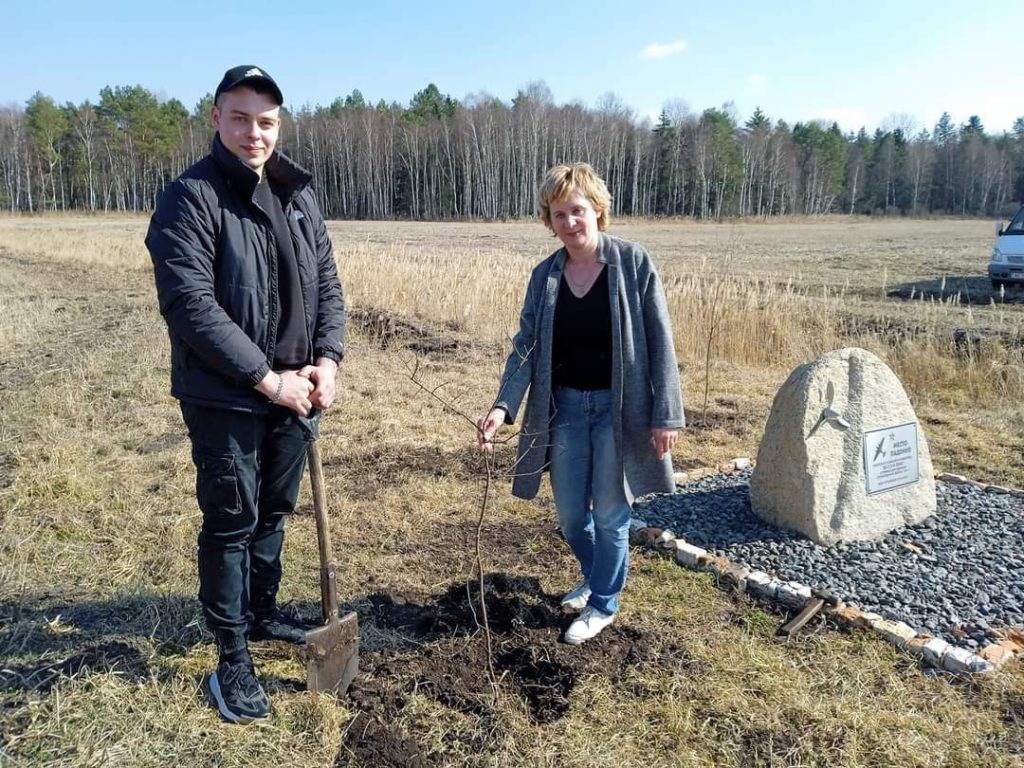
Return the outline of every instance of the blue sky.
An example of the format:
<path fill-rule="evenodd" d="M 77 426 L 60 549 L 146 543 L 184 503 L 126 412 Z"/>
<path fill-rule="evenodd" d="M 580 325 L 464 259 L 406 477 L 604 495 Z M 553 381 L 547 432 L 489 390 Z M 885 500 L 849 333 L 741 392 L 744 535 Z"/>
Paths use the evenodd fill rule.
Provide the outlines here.
<path fill-rule="evenodd" d="M 262 65 L 279 81 L 289 107 L 328 103 L 358 87 L 367 99 L 406 102 L 429 82 L 458 99 L 483 92 L 507 101 L 531 81 L 545 81 L 558 104 L 576 100 L 593 107 L 609 92 L 640 116 L 655 115 L 669 102 L 696 113 L 731 101 L 741 121 L 759 105 L 773 120 L 836 120 L 844 130 L 883 127 L 931 128 L 944 110 L 958 123 L 977 113 L 990 133 L 1009 129 L 1016 117 L 1024 116 L 1018 16 L 1022 3 L 897 0 L 850 3 L 792 0 L 783 8 L 742 0 L 722 5 L 666 1 L 566 3 L 525 0 L 506 4 L 377 0 L 358 3 L 291 0 L 268 12 L 269 4 L 183 1 L 165 4 L 135 2 L 78 3 L 9 1 L 3 12 L 4 44 L 0 49 L 0 104 L 23 103 L 38 90 L 61 102 L 96 100 L 102 86 L 141 84 L 161 97 L 176 97 L 189 108 L 214 87 L 225 69 L 239 63 Z"/>

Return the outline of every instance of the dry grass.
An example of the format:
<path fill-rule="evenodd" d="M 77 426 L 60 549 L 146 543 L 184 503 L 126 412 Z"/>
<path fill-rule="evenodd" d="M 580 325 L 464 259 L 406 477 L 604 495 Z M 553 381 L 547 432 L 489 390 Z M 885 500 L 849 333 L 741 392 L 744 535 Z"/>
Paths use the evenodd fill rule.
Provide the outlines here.
<path fill-rule="evenodd" d="M 792 367 L 827 350 L 854 344 L 879 354 L 900 375 L 926 426 L 936 466 L 993 482 L 1024 486 L 1024 466 L 1008 459 L 1024 450 L 1024 359 L 1024 303 L 1016 292 L 993 294 L 984 275 L 993 232 L 986 221 L 879 221 L 839 218 L 814 221 L 727 224 L 626 224 L 613 230 L 643 243 L 655 256 L 666 285 L 689 407 L 700 413 L 706 373 L 704 350 L 715 317 L 709 430 L 689 433 L 679 454 L 684 464 L 709 464 L 736 455 L 753 455 L 774 393 Z M 540 224 L 498 224 L 488 225 L 345 222 L 330 227 L 352 300 L 356 305 L 382 309 L 468 333 L 498 351 L 507 348 L 529 271 L 555 244 Z M 979 346 L 965 346 L 954 339 L 985 339 Z"/>
<path fill-rule="evenodd" d="M 194 545 L 198 521 L 188 449 L 176 404 L 167 396 L 167 349 L 141 241 L 145 219 L 54 219 L 0 218 L 0 745 L 0 765 L 327 765 L 339 757 L 355 710 L 304 691 L 302 666 L 282 650 L 259 648 L 256 662 L 274 701 L 275 715 L 265 727 L 242 729 L 222 724 L 200 691 L 214 660 L 195 599 Z M 1018 670 L 973 683 L 928 674 L 880 640 L 819 627 L 787 643 L 773 636 L 782 616 L 713 587 L 708 578 L 639 554 L 618 624 L 653 643 L 654 657 L 622 677 L 600 670 L 581 679 L 564 718 L 538 726 L 511 696 L 486 718 L 468 716 L 411 687 L 393 723 L 438 764 L 523 765 L 1011 766 L 1024 764 L 1024 673 Z M 925 423 L 938 467 L 1022 486 L 1020 384 L 1012 341 L 1022 319 L 1018 305 L 888 298 L 886 289 L 983 272 L 990 230 L 978 222 L 835 222 L 725 226 L 655 223 L 617 228 L 655 252 L 669 289 L 690 404 L 703 385 L 702 341 L 719 266 L 728 261 L 708 425 L 689 429 L 678 462 L 685 467 L 753 453 L 775 389 L 793 364 L 823 349 L 854 341 L 882 353 L 902 376 Z M 343 599 L 358 607 L 379 592 L 428 599 L 467 577 L 470 552 L 463 546 L 480 498 L 479 465 L 464 424 L 430 403 L 407 378 L 417 344 L 423 372 L 457 406 L 474 414 L 487 406 L 529 269 L 553 244 L 538 224 L 452 225 L 337 223 L 331 225 L 351 303 L 371 317 L 385 313 L 393 344 L 382 349 L 380 334 L 356 334 L 343 371 L 343 404 L 326 422 L 323 451 Z M 551 532 L 551 498 L 527 505 L 499 490 L 485 531 L 495 569 L 539 577 L 548 591 L 562 590 L 572 579 L 569 556 Z M 316 594 L 315 526 L 304 508 L 290 524 L 283 595 L 309 614 Z M 442 648 L 411 648 L 398 631 L 364 621 L 364 648 L 398 669 Z M 954 327 L 1000 335 L 965 354 L 949 342 Z"/>

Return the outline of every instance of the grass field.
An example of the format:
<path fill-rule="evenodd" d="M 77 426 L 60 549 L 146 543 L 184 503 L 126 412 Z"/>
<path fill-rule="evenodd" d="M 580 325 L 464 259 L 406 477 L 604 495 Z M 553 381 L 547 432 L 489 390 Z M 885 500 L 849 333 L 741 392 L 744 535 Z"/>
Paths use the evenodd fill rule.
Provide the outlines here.
<path fill-rule="evenodd" d="M 257 667 L 274 702 L 269 724 L 244 729 L 223 724 L 204 696 L 203 681 L 215 662 L 197 604 L 194 553 L 198 519 L 188 445 L 176 403 L 168 396 L 167 338 L 156 308 L 141 218 L 0 218 L 0 765 L 93 766 L 551 765 L 1024 766 L 1024 672 L 1017 667 L 978 681 L 931 673 L 878 639 L 817 624 L 787 642 L 774 637 L 784 615 L 716 588 L 708 578 L 636 551 L 619 621 L 593 642 L 574 650 L 557 641 L 566 623 L 556 597 L 573 582 L 572 561 L 555 530 L 549 492 L 526 504 L 497 488 L 483 530 L 499 693 L 488 686 L 482 642 L 465 599 L 484 473 L 467 424 L 410 381 L 411 367 L 454 408 L 476 416 L 489 406 L 530 267 L 555 246 L 540 224 L 331 223 L 351 311 L 349 353 L 342 370 L 340 403 L 325 420 L 322 445 L 342 601 L 361 615 L 363 674 L 344 702 L 306 692 L 303 666 L 283 647 L 253 646 Z M 674 459 L 681 470 L 754 454 L 775 391 L 793 366 L 827 349 L 856 343 L 880 354 L 901 376 L 923 423 L 937 469 L 1023 487 L 1024 303 L 1016 293 L 992 294 L 984 275 L 993 227 L 978 221 L 835 220 L 729 224 L 639 222 L 613 226 L 614 232 L 646 244 L 659 265 L 670 298 L 690 422 Z M 283 599 L 306 619 L 319 614 L 315 530 L 306 486 L 286 541 Z"/>

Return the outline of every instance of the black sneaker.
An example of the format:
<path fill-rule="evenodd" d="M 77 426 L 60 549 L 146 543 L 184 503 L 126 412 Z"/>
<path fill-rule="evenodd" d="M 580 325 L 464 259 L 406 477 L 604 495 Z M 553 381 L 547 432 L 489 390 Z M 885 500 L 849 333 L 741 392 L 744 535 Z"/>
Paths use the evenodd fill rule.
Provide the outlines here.
<path fill-rule="evenodd" d="M 272 612 L 254 617 L 253 623 L 249 633 L 249 639 L 253 641 L 276 641 L 290 643 L 298 645 L 305 645 L 308 626 L 275 608 Z"/>
<path fill-rule="evenodd" d="M 270 701 L 254 675 L 253 667 L 248 662 L 222 662 L 209 679 L 209 689 L 222 716 L 233 723 L 246 724 L 267 718 L 270 713 Z"/>

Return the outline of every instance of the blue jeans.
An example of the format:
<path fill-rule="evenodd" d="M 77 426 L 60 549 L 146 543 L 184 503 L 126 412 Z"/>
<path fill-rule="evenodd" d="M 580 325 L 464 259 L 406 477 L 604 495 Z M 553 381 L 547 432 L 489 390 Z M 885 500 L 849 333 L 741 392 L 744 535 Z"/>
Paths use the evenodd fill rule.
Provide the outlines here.
<path fill-rule="evenodd" d="M 630 507 L 625 495 L 623 477 L 617 461 L 612 418 L 611 390 L 580 390 L 564 387 L 554 387 L 555 412 L 552 421 L 550 455 L 550 478 L 561 529 L 566 540 L 580 564 L 582 576 L 589 581 L 591 592 L 590 605 L 607 614 L 618 612 L 618 596 L 625 583 L 628 568 Z"/>
<path fill-rule="evenodd" d="M 197 472 L 196 484 L 197 498 L 203 518 L 198 540 L 199 597 L 208 626 L 215 636 L 223 658 L 235 657 L 246 649 L 246 631 L 254 615 L 265 614 L 274 608 L 281 577 L 281 555 L 286 517 L 294 511 L 306 457 L 306 438 L 296 416 L 284 407 L 275 408 L 265 416 L 181 403 L 181 409 L 192 444 L 192 453 Z"/>

